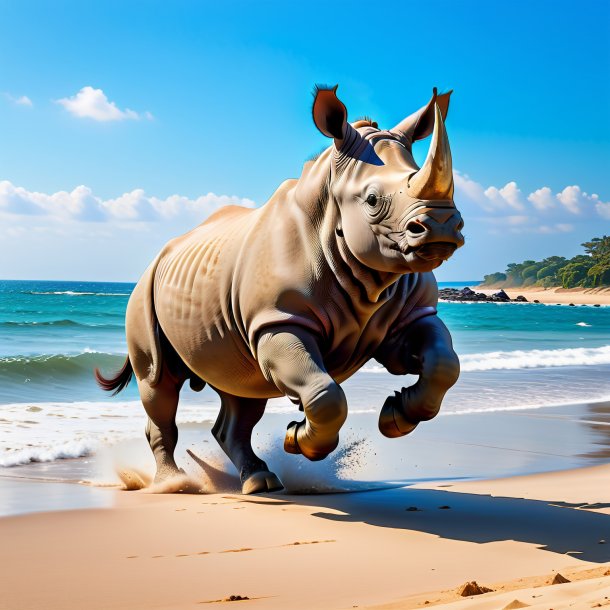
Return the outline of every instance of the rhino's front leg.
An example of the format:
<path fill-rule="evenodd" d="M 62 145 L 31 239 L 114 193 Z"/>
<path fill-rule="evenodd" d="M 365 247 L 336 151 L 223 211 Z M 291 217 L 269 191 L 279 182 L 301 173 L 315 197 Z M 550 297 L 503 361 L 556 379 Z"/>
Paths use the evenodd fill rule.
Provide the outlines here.
<path fill-rule="evenodd" d="M 453 349 L 451 337 L 445 325 L 435 314 L 420 319 L 408 326 L 398 341 L 389 341 L 386 345 L 382 345 L 375 357 L 391 372 L 397 374 L 419 374 L 419 379 L 415 384 L 402 390 L 387 398 L 380 413 L 379 428 L 383 435 L 391 438 L 405 435 L 412 431 L 419 422 L 429 420 L 436 416 L 446 393 L 456 382 L 459 376 L 459 360 Z"/>
<path fill-rule="evenodd" d="M 310 460 L 315 461 L 323 459 L 336 448 L 338 441 L 338 433 L 347 416 L 347 405 L 344 393 L 340 387 L 325 370 L 320 350 L 315 337 L 305 329 L 287 326 L 270 330 L 260 337 L 257 348 L 259 362 L 266 378 L 289 397 L 299 401 L 304 410 L 305 420 L 298 423 L 294 422 L 288 427 L 284 447 L 287 452 L 296 454 L 300 453 Z"/>

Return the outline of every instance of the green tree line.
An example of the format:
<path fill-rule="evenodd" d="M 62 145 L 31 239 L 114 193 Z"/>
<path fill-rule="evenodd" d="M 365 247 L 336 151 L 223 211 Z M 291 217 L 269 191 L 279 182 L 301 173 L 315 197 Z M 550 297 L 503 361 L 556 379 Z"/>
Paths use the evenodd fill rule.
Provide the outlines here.
<path fill-rule="evenodd" d="M 571 288 L 578 287 L 601 287 L 610 286 L 610 236 L 595 237 L 590 241 L 581 244 L 585 250 L 585 254 L 581 254 L 569 259 L 559 256 L 548 257 L 541 261 L 527 260 L 521 263 L 509 263 L 505 272 L 497 272 L 485 276 L 482 285 L 501 287 L 505 288 L 534 286 Z"/>

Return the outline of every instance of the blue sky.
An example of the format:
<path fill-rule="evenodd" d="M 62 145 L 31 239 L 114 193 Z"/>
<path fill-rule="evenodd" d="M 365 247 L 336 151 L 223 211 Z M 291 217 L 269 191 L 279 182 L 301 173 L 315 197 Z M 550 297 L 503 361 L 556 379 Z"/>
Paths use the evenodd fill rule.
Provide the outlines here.
<path fill-rule="evenodd" d="M 456 203 L 465 217 L 467 245 L 436 273 L 440 280 L 480 278 L 485 273 L 503 269 L 508 262 L 557 254 L 573 256 L 586 238 L 610 232 L 610 4 L 602 1 L 454 2 L 224 2 L 30 2 L 0 2 L 0 195 L 0 274 L 1 278 L 135 280 L 167 239 L 196 224 L 219 205 L 231 201 L 261 206 L 283 179 L 299 176 L 303 160 L 329 143 L 310 122 L 311 91 L 314 83 L 337 83 L 351 119 L 367 114 L 387 128 L 426 103 L 433 86 L 455 90 L 447 123 L 456 173 Z M 417 151 L 421 159 L 427 150 L 424 142 Z"/>

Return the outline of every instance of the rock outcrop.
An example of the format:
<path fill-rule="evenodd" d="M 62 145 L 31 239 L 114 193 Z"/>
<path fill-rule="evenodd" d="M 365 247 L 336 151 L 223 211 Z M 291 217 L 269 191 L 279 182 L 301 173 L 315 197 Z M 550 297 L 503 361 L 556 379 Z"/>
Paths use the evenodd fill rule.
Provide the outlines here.
<path fill-rule="evenodd" d="M 439 290 L 439 299 L 447 301 L 474 302 L 529 302 L 524 296 L 518 295 L 515 299 L 511 299 L 503 289 L 491 295 L 479 292 L 476 292 L 469 287 L 460 289 L 452 288 L 443 288 Z"/>

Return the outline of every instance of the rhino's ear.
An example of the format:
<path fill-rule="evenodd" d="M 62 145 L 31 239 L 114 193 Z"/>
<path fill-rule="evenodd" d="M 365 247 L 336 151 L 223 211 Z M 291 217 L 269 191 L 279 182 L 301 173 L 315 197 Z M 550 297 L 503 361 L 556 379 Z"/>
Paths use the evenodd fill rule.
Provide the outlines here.
<path fill-rule="evenodd" d="M 314 93 L 315 97 L 312 109 L 313 120 L 316 126 L 324 136 L 333 138 L 339 141 L 343 140 L 347 125 L 347 110 L 344 104 L 340 101 L 336 95 L 337 85 L 331 88 L 316 86 Z"/>
<path fill-rule="evenodd" d="M 396 133 L 411 143 L 428 137 L 432 132 L 434 128 L 435 118 L 435 103 L 439 108 L 444 122 L 448 112 L 451 90 L 445 93 L 439 95 L 434 87 L 432 96 L 429 102 L 425 106 L 402 121 L 391 130 Z"/>

